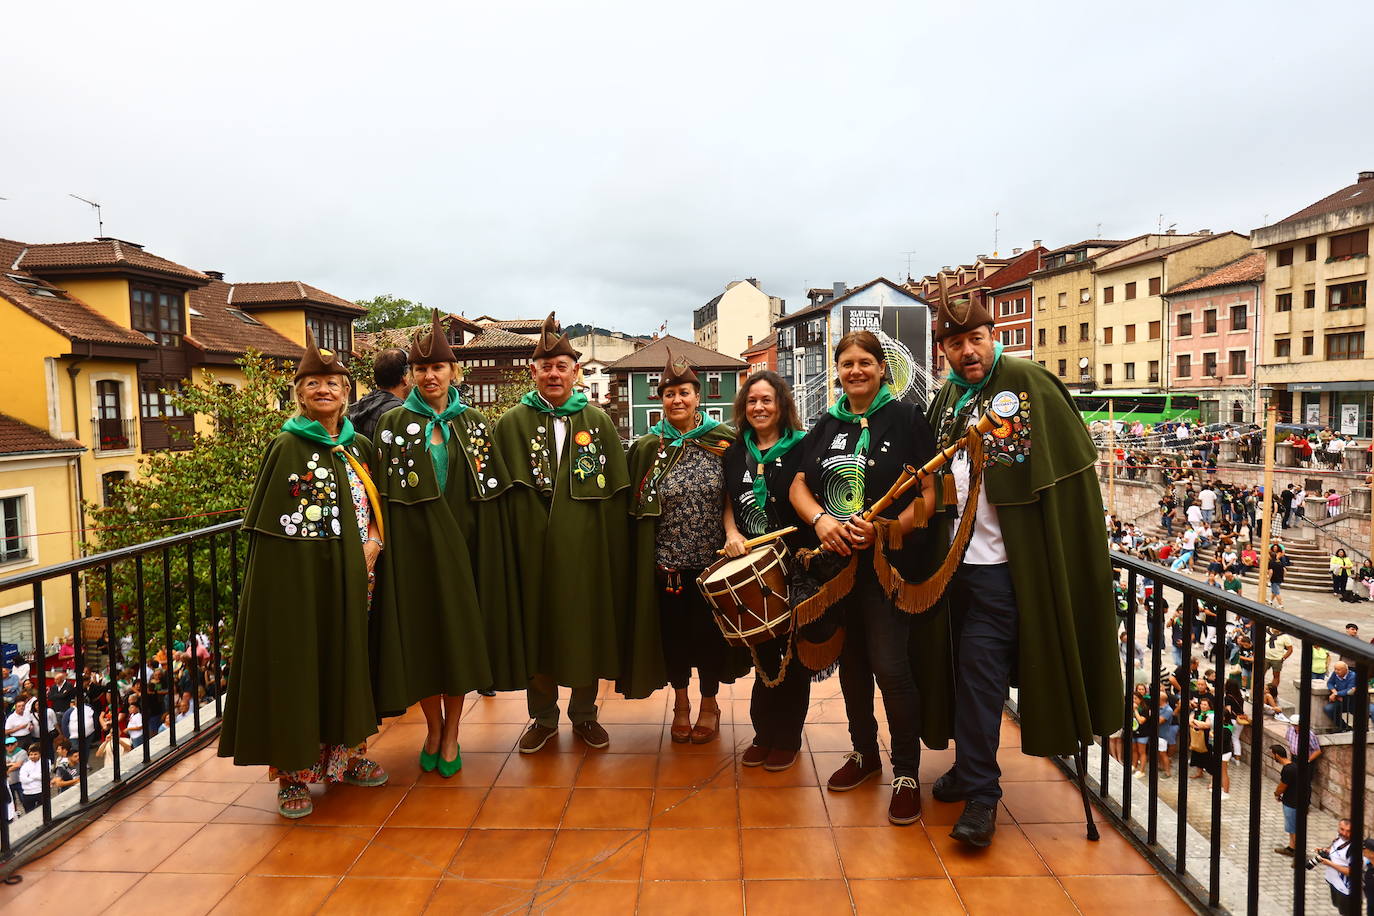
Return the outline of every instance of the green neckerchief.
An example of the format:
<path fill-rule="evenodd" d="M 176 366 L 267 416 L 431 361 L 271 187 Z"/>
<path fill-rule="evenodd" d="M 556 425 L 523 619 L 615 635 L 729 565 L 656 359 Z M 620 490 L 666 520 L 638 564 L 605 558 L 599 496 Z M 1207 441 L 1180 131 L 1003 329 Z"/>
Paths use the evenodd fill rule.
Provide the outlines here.
<path fill-rule="evenodd" d="M 892 401 L 894 397 L 890 387 L 885 382 L 879 389 L 871 404 L 862 414 L 855 414 L 848 409 L 849 398 L 847 394 L 842 396 L 828 410 L 829 415 L 844 422 L 860 424 L 862 428 L 855 445 L 853 455 L 867 454 L 869 446 L 870 437 L 867 419 L 888 403 Z"/>
<path fill-rule="evenodd" d="M 564 418 L 581 410 L 587 406 L 589 400 L 583 391 L 575 391 L 562 406 L 554 406 L 536 391 L 529 391 L 520 398 L 521 403 L 540 412 L 557 417 Z"/>
<path fill-rule="evenodd" d="M 348 445 L 355 438 L 355 431 L 352 423 L 346 416 L 342 419 L 339 435 L 332 438 L 320 423 L 303 416 L 293 416 L 283 423 L 282 430 L 306 439 L 331 447 L 338 445 Z"/>
<path fill-rule="evenodd" d="M 761 511 L 766 512 L 767 494 L 767 486 L 762 467 L 768 462 L 783 457 L 805 437 L 801 430 L 789 429 L 765 452 L 761 454 L 756 442 L 756 436 L 753 428 L 746 428 L 742 436 L 748 454 L 755 465 L 755 471 L 752 482 L 752 487 L 755 498 L 755 506 Z"/>
<path fill-rule="evenodd" d="M 686 441 L 698 438 L 720 424 L 708 416 L 703 415 L 701 424 L 686 433 L 681 432 L 668 421 L 665 417 L 651 427 L 649 432 L 658 435 L 667 445 L 681 447 Z"/>
<path fill-rule="evenodd" d="M 411 389 L 403 406 L 413 412 L 429 418 L 424 431 L 424 440 L 433 465 L 440 493 L 444 493 L 446 488 L 448 465 L 447 443 L 451 435 L 451 429 L 448 422 L 462 414 L 468 407 L 463 403 L 457 389 L 451 385 L 448 390 L 448 404 L 442 413 L 436 412 L 422 396 L 417 385 Z M 437 444 L 432 441 L 432 433 L 436 426 L 440 429 L 442 442 Z"/>
<path fill-rule="evenodd" d="M 996 369 L 1004 349 L 1003 345 L 999 340 L 994 347 L 994 360 L 992 366 L 977 383 L 969 382 L 956 372 L 952 364 L 948 370 L 947 380 L 963 390 L 954 407 L 954 415 L 958 415 L 964 405 L 983 389 Z"/>

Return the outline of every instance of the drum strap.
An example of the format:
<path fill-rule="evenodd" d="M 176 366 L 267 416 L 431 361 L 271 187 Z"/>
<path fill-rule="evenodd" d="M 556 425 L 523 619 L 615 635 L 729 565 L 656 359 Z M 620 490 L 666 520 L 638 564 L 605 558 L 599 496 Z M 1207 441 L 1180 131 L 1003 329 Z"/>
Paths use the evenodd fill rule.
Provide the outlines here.
<path fill-rule="evenodd" d="M 749 649 L 755 669 L 760 680 L 766 688 L 774 688 L 783 682 L 791 660 L 793 656 L 796 627 L 789 629 L 786 648 L 776 678 L 770 678 L 764 670 L 754 645 L 750 645 Z"/>

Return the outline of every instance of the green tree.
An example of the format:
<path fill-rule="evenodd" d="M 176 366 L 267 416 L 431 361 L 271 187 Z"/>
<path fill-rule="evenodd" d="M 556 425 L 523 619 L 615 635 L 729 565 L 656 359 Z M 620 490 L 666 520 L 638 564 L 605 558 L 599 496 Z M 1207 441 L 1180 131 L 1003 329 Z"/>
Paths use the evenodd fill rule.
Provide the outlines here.
<path fill-rule="evenodd" d="M 367 309 L 367 314 L 355 320 L 354 331 L 360 333 L 371 333 L 385 329 L 413 327 L 427 322 L 430 316 L 430 309 L 420 303 L 386 294 L 382 294 L 370 300 L 360 300 L 356 304 Z"/>

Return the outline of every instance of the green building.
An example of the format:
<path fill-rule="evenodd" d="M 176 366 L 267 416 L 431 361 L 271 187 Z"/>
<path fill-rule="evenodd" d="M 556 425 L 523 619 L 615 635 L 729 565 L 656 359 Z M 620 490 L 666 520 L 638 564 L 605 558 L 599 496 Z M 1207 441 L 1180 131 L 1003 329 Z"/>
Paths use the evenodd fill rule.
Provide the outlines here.
<path fill-rule="evenodd" d="M 722 422 L 730 422 L 733 402 L 742 373 L 748 369 L 746 362 L 670 335 L 658 338 L 636 351 L 606 366 L 604 372 L 610 377 L 611 411 L 621 438 L 632 441 L 645 434 L 662 416 L 661 403 L 657 395 L 657 387 L 670 350 L 675 358 L 685 357 L 701 380 L 701 409 L 704 414 Z"/>

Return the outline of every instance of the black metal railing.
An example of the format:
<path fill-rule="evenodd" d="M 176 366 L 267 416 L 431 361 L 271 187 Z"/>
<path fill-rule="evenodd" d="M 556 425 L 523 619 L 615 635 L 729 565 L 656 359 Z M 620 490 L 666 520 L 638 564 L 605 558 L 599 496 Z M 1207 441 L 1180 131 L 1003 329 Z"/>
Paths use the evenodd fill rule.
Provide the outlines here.
<path fill-rule="evenodd" d="M 1298 661 L 1296 762 L 1300 783 L 1311 787 L 1317 766 L 1306 752 L 1315 728 L 1312 667 L 1314 648 L 1321 647 L 1344 660 L 1355 674 L 1355 692 L 1349 703 L 1351 742 L 1348 782 L 1348 809 L 1320 814 L 1331 821 L 1348 817 L 1353 825 L 1350 849 L 1352 895 L 1361 898 L 1362 844 L 1366 831 L 1365 788 L 1369 726 L 1369 679 L 1374 670 L 1374 645 L 1250 599 L 1240 598 L 1141 559 L 1112 552 L 1113 567 L 1122 578 L 1129 611 L 1123 616 L 1125 689 L 1123 703 L 1126 725 L 1117 757 L 1104 745 L 1087 781 L 1100 806 L 1148 859 L 1198 906 L 1212 912 L 1284 912 L 1303 913 L 1311 895 L 1304 860 L 1317 844 L 1332 837 L 1311 835 L 1308 825 L 1314 802 L 1299 809 L 1294 860 L 1262 847 L 1260 826 L 1263 806 L 1274 805 L 1274 779 L 1266 779 L 1264 765 L 1272 739 L 1265 740 L 1264 638 L 1270 627 L 1302 645 L 1288 662 Z M 1203 650 L 1214 644 L 1216 679 L 1203 685 L 1217 698 L 1223 697 L 1232 642 L 1227 623 L 1248 621 L 1255 636 L 1248 674 L 1250 686 L 1244 709 L 1249 716 L 1248 799 L 1242 808 L 1229 805 L 1224 819 L 1221 778 L 1194 789 L 1186 775 L 1189 709 L 1198 686 L 1192 677 L 1179 678 L 1175 722 L 1180 723 L 1176 784 L 1172 802 L 1161 797 L 1156 731 L 1146 729 L 1146 742 L 1138 746 L 1131 729 L 1138 703 L 1134 690 L 1135 655 L 1139 637 L 1148 637 L 1144 668 L 1149 672 L 1146 722 L 1159 722 L 1166 650 L 1170 669 L 1174 664 L 1171 627 L 1166 626 L 1165 607 L 1181 609 L 1183 671 L 1200 652 L 1194 637 L 1204 633 Z M 1261 897 L 1261 877 L 1279 874 L 1291 870 L 1291 902 Z M 1144 783 L 1132 779 L 1132 771 L 1141 752 L 1147 760 Z M 1152 583 L 1150 597 L 1137 608 L 1136 594 L 1146 578 Z M 1316 902 L 1319 911 L 1329 906 L 1324 890 Z M 1214 730 L 1225 718 L 1220 710 L 1213 716 Z M 1245 586 L 1255 588 L 1253 575 Z"/>
<path fill-rule="evenodd" d="M 12 603 L 17 595 L 31 594 L 34 644 L 29 677 L 36 704 L 36 735 L 25 736 L 39 750 L 40 792 L 13 799 L 20 816 L 12 823 L 0 813 L 0 862 L 10 861 L 45 841 L 62 827 L 82 823 L 98 809 L 142 785 L 209 740 L 218 731 L 232 643 L 232 628 L 241 580 L 243 538 L 236 520 L 0 579 L 0 595 Z M 47 713 L 54 668 L 72 665 L 76 712 L 54 730 Z M 61 598 L 69 600 L 73 655 L 59 660 L 48 657 L 49 606 Z M 59 763 L 54 752 L 63 741 L 78 751 L 73 786 L 59 789 L 52 782 Z M 143 724 L 135 742 L 121 723 L 123 710 L 136 708 Z"/>

